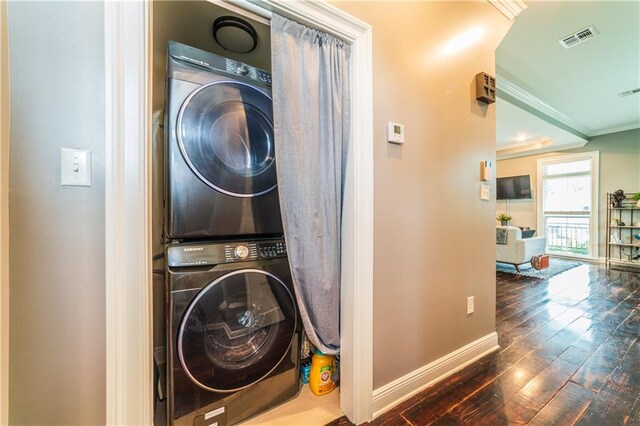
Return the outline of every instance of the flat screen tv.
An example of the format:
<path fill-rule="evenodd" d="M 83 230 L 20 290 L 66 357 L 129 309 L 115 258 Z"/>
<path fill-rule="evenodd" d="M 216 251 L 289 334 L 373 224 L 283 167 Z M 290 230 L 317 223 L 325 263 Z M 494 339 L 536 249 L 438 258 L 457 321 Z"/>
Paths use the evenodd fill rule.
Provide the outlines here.
<path fill-rule="evenodd" d="M 524 175 L 518 176 L 497 178 L 497 200 L 518 199 L 531 199 L 532 197 L 530 179 L 530 175 Z"/>

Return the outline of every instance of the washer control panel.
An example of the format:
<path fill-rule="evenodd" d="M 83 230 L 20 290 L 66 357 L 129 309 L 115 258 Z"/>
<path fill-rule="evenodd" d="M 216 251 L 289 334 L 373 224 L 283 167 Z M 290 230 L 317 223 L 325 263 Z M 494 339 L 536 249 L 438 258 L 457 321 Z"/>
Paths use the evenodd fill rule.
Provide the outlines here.
<path fill-rule="evenodd" d="M 212 265 L 270 259 L 280 257 L 285 257 L 287 253 L 286 245 L 283 239 L 270 239 L 272 240 L 254 241 L 222 242 L 218 243 L 179 243 L 171 244 L 166 248 L 168 266 L 173 267 L 182 267 Z"/>
<path fill-rule="evenodd" d="M 258 258 L 257 251 L 257 243 L 238 243 L 236 244 L 229 244 L 225 245 L 225 263 L 241 261 L 245 261 L 254 260 Z"/>

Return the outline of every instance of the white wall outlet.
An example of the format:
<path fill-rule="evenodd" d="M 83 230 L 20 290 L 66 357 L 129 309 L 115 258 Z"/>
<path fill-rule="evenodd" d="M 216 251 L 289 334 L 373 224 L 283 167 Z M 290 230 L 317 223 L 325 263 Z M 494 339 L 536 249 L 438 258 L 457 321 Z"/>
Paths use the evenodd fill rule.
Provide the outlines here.
<path fill-rule="evenodd" d="M 61 185 L 68 186 L 91 186 L 91 152 L 87 150 L 82 150 L 66 148 L 61 148 Z"/>
<path fill-rule="evenodd" d="M 474 311 L 474 298 L 475 297 L 471 296 L 467 298 L 467 314 L 472 314 Z"/>

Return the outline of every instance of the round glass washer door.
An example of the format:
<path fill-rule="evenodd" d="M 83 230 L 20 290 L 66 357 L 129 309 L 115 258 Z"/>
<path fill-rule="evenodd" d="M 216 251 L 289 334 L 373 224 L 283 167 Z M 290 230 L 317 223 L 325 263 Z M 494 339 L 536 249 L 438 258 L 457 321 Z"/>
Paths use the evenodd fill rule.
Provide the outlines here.
<path fill-rule="evenodd" d="M 227 274 L 213 281 L 200 291 L 186 309 L 178 330 L 177 349 L 178 358 L 184 371 L 196 385 L 209 391 L 226 392 L 239 390 L 261 380 L 277 367 L 287 354 L 292 343 L 296 329 L 297 313 L 293 296 L 283 282 L 270 273 L 255 269 L 245 269 Z"/>
<path fill-rule="evenodd" d="M 250 197 L 262 195 L 276 188 L 275 150 L 274 146 L 272 100 L 266 93 L 244 83 L 229 81 L 219 81 L 202 86 L 190 94 L 184 102 L 178 114 L 177 129 L 178 143 L 183 156 L 193 172 L 206 184 L 219 192 L 238 197 Z"/>

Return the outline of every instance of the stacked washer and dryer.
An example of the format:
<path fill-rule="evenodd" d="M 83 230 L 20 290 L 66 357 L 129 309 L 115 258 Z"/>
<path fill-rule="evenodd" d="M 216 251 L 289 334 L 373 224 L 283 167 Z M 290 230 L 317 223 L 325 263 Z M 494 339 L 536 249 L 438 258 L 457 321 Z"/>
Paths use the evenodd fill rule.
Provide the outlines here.
<path fill-rule="evenodd" d="M 293 397 L 299 392 L 299 357 L 301 328 L 283 234 L 276 179 L 270 73 L 250 66 L 175 42 L 170 42 L 168 48 L 165 136 L 166 145 L 165 212 L 167 310 L 167 406 L 169 423 L 177 425 L 224 425 L 236 423 Z"/>

